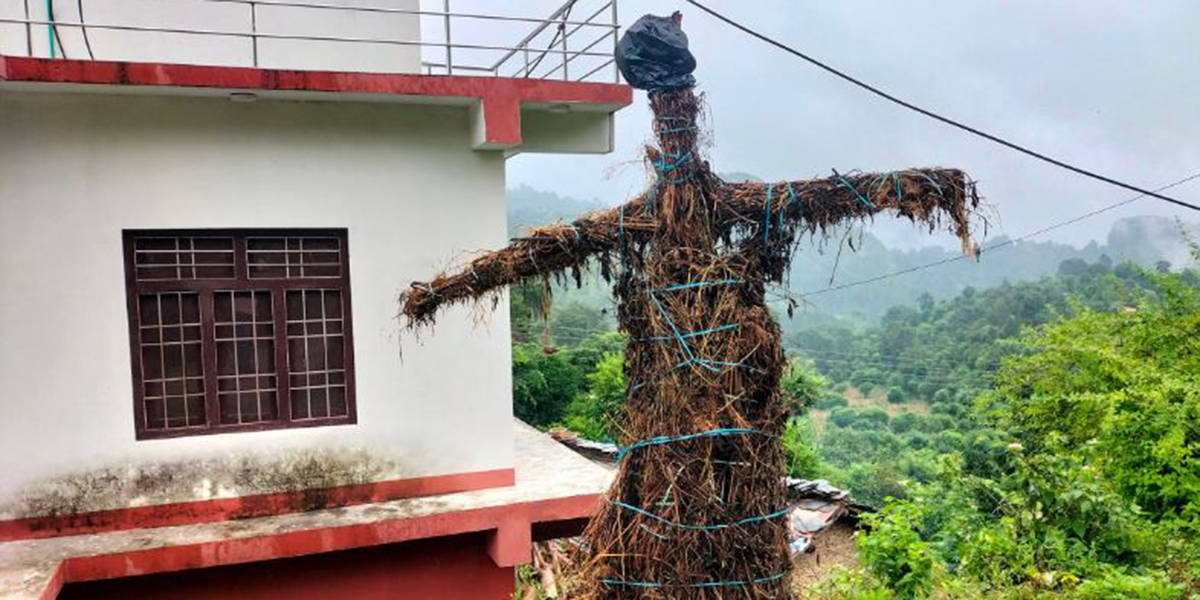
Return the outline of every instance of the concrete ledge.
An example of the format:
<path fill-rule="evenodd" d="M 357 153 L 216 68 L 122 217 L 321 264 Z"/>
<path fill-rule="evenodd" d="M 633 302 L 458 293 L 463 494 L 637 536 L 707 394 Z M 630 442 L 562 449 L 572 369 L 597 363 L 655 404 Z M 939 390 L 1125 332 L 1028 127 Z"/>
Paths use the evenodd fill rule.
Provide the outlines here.
<path fill-rule="evenodd" d="M 622 84 L 497 77 L 435 76 L 431 75 L 310 71 L 126 62 L 72 60 L 0 56 L 0 90 L 47 92 L 125 93 L 227 97 L 234 92 L 249 93 L 264 99 L 414 103 L 471 107 L 477 113 L 472 145 L 481 150 L 514 150 L 522 144 L 521 110 L 613 113 L 632 102 L 632 88 Z M 596 151 L 589 146 L 578 151 Z"/>
<path fill-rule="evenodd" d="M 472 532 L 494 532 L 493 559 L 499 564 L 528 562 L 532 527 L 581 520 L 594 514 L 613 475 L 524 424 L 515 423 L 516 486 L 234 521 L 0 543 L 0 599 L 26 600 L 54 598 L 67 583 L 261 561 Z"/>

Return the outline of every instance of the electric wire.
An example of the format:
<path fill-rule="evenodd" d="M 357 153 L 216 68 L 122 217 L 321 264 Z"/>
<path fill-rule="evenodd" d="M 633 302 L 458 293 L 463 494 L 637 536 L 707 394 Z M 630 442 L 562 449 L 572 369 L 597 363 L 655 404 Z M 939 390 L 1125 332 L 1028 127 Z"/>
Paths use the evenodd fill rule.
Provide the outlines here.
<path fill-rule="evenodd" d="M 1140 194 L 1116 203 L 1105 206 L 1065 221 L 1058 222 L 1015 238 L 1011 238 L 979 249 L 979 256 L 1043 234 L 1084 220 L 1129 204 L 1147 196 L 1147 194 Z M 965 255 L 954 256 L 856 281 L 827 287 L 810 292 L 804 292 L 797 295 L 800 299 L 861 286 L 951 263 L 967 259 Z M 1158 188 L 1159 191 L 1170 189 L 1200 178 L 1200 172 Z"/>
<path fill-rule="evenodd" d="M 84 15 L 83 0 L 77 0 L 77 4 L 79 16 L 80 28 L 87 52 L 91 60 L 95 60 L 95 56 L 91 45 Z"/>
<path fill-rule="evenodd" d="M 858 87 L 903 107 L 953 127 L 972 134 L 1026 155 L 1077 174 L 1195 211 L 1200 211 L 1200 206 L 1161 194 L 1072 164 L 1039 152 L 921 107 L 893 95 L 837 69 L 794 48 L 738 22 L 710 8 L 697 0 L 684 0 L 695 7 L 734 28 L 806 61 L 819 68 Z"/>

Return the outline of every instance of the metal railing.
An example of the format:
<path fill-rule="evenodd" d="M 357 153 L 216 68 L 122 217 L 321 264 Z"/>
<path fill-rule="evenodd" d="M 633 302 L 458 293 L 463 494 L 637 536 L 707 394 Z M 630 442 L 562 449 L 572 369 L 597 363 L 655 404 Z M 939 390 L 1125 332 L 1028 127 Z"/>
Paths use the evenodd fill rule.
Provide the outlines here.
<path fill-rule="evenodd" d="M 36 55 L 63 58 L 54 48 L 62 48 L 62 30 L 77 31 L 86 43 L 89 60 L 115 60 L 114 56 L 106 56 L 103 45 L 88 40 L 88 31 L 166 34 L 248 40 L 250 46 L 244 63 L 256 67 L 264 66 L 259 46 L 266 41 L 282 41 L 410 47 L 420 48 L 419 68 L 427 74 L 465 74 L 578 81 L 622 81 L 614 57 L 620 31 L 617 0 L 568 0 L 548 17 L 530 17 L 451 11 L 451 0 L 441 0 L 441 10 L 410 9 L 381 6 L 349 6 L 309 0 L 159 0 L 163 2 L 241 5 L 246 8 L 244 30 L 238 27 L 220 28 L 144 25 L 115 22 L 96 22 L 82 19 L 82 5 L 74 20 L 58 19 L 50 12 L 40 19 L 31 15 L 31 0 L 23 0 L 25 18 L 0 17 L 0 24 L 23 25 L 27 54 L 35 57 L 35 36 L 48 35 L 47 50 Z M 375 15 L 408 16 L 420 22 L 421 38 L 429 37 L 429 22 L 441 24 L 440 41 L 369 36 L 321 35 L 261 30 L 263 9 L 299 9 Z M 479 27 L 459 27 L 463 21 L 509 23 L 529 31 L 516 45 L 490 44 L 471 40 L 479 35 Z"/>

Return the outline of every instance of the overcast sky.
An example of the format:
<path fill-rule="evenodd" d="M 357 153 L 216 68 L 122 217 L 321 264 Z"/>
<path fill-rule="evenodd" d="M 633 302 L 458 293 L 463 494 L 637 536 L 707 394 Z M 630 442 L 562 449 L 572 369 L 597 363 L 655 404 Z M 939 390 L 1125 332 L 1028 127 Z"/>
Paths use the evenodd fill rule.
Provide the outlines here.
<path fill-rule="evenodd" d="M 902 2 L 891 0 L 708 0 L 714 8 L 912 102 L 1063 159 L 1151 188 L 1200 172 L 1200 3 L 1193 0 L 929 0 Z M 710 158 L 718 172 L 743 171 L 771 180 L 827 176 L 831 170 L 886 170 L 917 166 L 955 166 L 970 172 L 1000 214 L 996 229 L 1014 236 L 1128 197 L 1132 194 L 1070 174 L 892 105 L 718 22 L 679 0 L 626 0 L 620 4 L 624 26 L 649 11 L 664 15 L 680 8 L 699 66 L 696 74 L 710 106 L 714 143 Z M 617 204 L 645 186 L 645 172 L 637 162 L 639 148 L 648 140 L 650 119 L 644 92 L 637 92 L 634 104 L 617 115 L 617 152 L 602 156 L 520 156 L 508 162 L 509 183 Z M 1200 217 L 1148 199 L 1052 234 L 1057 239 L 1080 243 L 1103 238 L 1114 219 L 1135 214 L 1181 214 L 1194 221 Z M 522 14 L 549 13 L 561 0 L 521 0 Z M 1171 191 L 1181 199 L 1200 204 L 1200 181 Z M 923 240 L 916 231 L 905 241 L 891 231 L 890 242 Z M 496 1 L 474 3 L 494 13 Z"/>

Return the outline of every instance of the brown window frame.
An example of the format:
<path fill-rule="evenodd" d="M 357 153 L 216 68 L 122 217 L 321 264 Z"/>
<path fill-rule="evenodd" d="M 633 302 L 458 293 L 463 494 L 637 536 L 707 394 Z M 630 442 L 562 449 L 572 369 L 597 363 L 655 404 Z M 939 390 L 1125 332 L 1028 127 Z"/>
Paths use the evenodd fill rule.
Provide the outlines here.
<path fill-rule="evenodd" d="M 135 434 L 137 441 L 214 434 L 357 424 L 352 305 L 349 266 L 348 230 L 344 229 L 139 229 L 122 231 L 133 387 Z M 203 373 L 204 424 L 195 426 L 152 428 L 147 426 L 145 381 L 142 370 L 142 328 L 139 299 L 143 294 L 198 293 Z M 218 292 L 254 292 L 270 291 L 271 304 L 276 410 L 276 420 L 222 425 L 218 397 L 215 297 Z M 302 290 L 337 290 L 342 295 L 341 318 L 346 415 L 333 417 L 292 418 L 291 365 L 289 357 L 288 292 Z M 221 278 L 161 279 L 139 280 L 135 245 L 140 238 L 220 238 L 233 240 L 234 276 Z M 340 252 L 338 277 L 249 277 L 247 240 L 254 238 L 298 238 L 338 238 Z M 306 320 L 301 329 L 308 334 Z"/>

